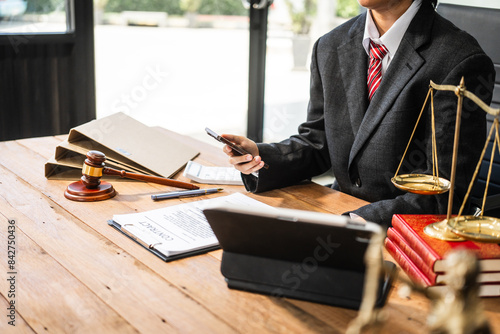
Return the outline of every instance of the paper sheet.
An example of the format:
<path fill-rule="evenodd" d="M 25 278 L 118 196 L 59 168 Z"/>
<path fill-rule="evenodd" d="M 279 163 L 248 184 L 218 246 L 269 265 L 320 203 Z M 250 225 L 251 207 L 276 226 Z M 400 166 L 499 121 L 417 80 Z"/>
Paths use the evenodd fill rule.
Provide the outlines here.
<path fill-rule="evenodd" d="M 122 230 L 134 236 L 148 247 L 153 248 L 168 256 L 182 252 L 189 251 L 211 246 L 219 244 L 209 225 L 203 213 L 204 208 L 215 204 L 226 203 L 233 205 L 244 206 L 253 206 L 270 208 L 270 206 L 239 193 L 235 193 L 230 195 L 204 200 L 191 202 L 140 213 L 127 214 L 121 215 L 114 215 L 113 220 L 120 225 Z"/>

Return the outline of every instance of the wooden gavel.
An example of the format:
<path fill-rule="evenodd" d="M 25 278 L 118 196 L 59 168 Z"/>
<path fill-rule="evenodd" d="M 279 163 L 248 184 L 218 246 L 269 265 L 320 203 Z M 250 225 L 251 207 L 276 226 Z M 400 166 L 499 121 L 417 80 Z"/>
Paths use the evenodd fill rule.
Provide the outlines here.
<path fill-rule="evenodd" d="M 81 180 L 87 189 L 96 189 L 101 184 L 100 180 L 103 174 L 108 175 L 115 175 L 123 177 L 121 178 L 126 178 L 148 182 L 170 186 L 187 189 L 199 189 L 199 187 L 193 184 L 189 183 L 161 177 L 139 174 L 127 172 L 123 170 L 119 170 L 111 168 L 105 166 L 104 162 L 106 158 L 103 152 L 93 150 L 86 153 L 86 158 L 83 165 Z"/>

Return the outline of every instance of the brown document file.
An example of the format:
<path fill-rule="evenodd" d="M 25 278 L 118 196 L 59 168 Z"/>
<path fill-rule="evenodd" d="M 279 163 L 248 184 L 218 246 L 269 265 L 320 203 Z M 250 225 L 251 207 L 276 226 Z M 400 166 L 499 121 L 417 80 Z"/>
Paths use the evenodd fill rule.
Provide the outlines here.
<path fill-rule="evenodd" d="M 83 124 L 70 130 L 67 142 L 63 142 L 57 146 L 54 158 L 48 161 L 45 166 L 45 177 L 50 178 L 73 177 L 73 174 L 78 175 L 78 171 L 71 172 L 72 169 L 78 169 L 81 176 L 81 171 L 86 152 L 90 150 L 98 150 L 106 154 L 106 165 L 118 169 L 123 169 L 131 172 L 161 176 L 170 178 L 183 168 L 187 162 L 200 154 L 197 150 L 177 140 L 173 139 L 157 128 L 151 128 L 123 113 L 118 113 Z"/>

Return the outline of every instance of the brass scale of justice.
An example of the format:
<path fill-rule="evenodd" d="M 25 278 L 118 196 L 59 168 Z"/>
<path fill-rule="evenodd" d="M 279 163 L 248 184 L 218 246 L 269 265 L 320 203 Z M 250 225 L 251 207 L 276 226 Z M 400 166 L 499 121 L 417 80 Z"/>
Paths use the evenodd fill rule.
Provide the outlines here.
<path fill-rule="evenodd" d="M 396 187 L 404 191 L 424 195 L 434 195 L 449 192 L 448 206 L 446 219 L 426 226 L 423 230 L 428 236 L 445 241 L 457 241 L 470 240 L 495 243 L 500 242 L 500 222 L 498 218 L 483 216 L 488 187 L 490 180 L 493 159 L 496 150 L 500 151 L 499 120 L 500 109 L 495 109 L 488 106 L 476 96 L 465 89 L 464 78 L 462 78 L 459 86 L 447 85 L 438 85 L 431 81 L 428 93 L 400 163 L 394 176 L 391 180 Z M 486 112 L 494 116 L 494 121 L 486 141 L 463 202 L 457 215 L 452 217 L 453 196 L 454 190 L 462 107 L 464 97 L 469 98 Z M 433 90 L 454 92 L 458 98 L 451 171 L 449 181 L 439 176 L 434 111 Z M 431 99 L 432 153 L 433 175 L 421 174 L 408 174 L 398 175 L 401 166 L 414 135 L 430 95 Z M 494 138 L 485 189 L 483 195 L 481 212 L 480 216 L 466 215 L 461 215 L 477 176 L 489 142 L 494 132 Z"/>

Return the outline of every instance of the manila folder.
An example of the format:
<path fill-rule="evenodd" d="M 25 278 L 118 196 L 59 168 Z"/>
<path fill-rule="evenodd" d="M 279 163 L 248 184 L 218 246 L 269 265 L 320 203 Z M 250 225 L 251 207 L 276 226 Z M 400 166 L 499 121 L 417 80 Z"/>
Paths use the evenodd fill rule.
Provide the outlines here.
<path fill-rule="evenodd" d="M 174 176 L 190 160 L 200 154 L 196 149 L 181 142 L 168 135 L 160 129 L 149 127 L 129 116 L 123 113 L 117 113 L 81 125 L 70 130 L 68 141 L 73 144 L 83 147 L 88 150 L 100 150 L 106 155 L 121 163 L 149 171 L 153 174 L 169 178 Z"/>

